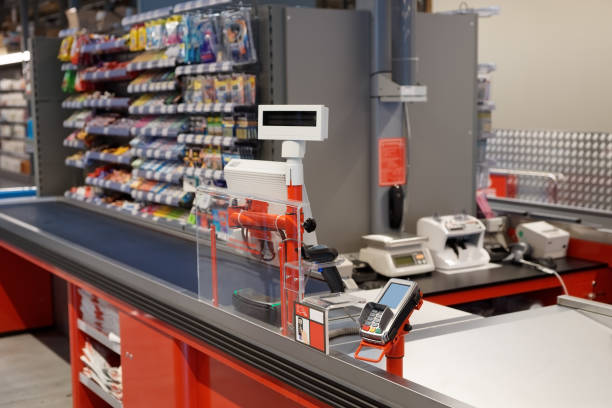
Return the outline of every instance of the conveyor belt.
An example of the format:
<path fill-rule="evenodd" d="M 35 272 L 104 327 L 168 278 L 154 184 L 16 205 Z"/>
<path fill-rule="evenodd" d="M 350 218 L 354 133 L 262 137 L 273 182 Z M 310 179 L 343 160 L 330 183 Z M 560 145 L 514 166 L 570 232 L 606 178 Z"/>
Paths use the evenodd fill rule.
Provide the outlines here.
<path fill-rule="evenodd" d="M 37 202 L 0 206 L 0 212 L 41 230 L 150 275 L 195 294 L 198 293 L 198 275 L 196 242 L 158 232 L 61 202 Z M 236 289 L 249 287 L 260 293 L 275 297 L 279 296 L 279 273 L 277 267 L 269 267 L 260 263 L 218 251 L 219 291 L 221 305 L 230 305 L 232 292 Z M 209 259 L 204 253 L 201 257 L 202 263 L 201 268 L 204 275 L 200 293 L 206 298 L 211 298 L 210 272 L 206 266 L 211 264 Z M 326 289 L 325 285 L 311 280 L 307 292 L 321 291 Z"/>
<path fill-rule="evenodd" d="M 179 287 L 197 293 L 197 272 L 196 243 L 166 234 L 155 232 L 145 228 L 61 202 L 37 202 L 0 206 L 0 212 L 48 233 L 141 271 L 145 272 Z"/>

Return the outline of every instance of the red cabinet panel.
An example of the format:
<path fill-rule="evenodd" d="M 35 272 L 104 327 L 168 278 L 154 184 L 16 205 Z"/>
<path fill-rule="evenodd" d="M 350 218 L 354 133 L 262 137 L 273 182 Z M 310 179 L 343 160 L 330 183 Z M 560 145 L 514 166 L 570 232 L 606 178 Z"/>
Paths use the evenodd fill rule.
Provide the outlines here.
<path fill-rule="evenodd" d="M 121 357 L 124 393 L 123 402 L 125 407 L 134 408 L 149 408 L 162 407 L 167 408 L 185 406 L 178 402 L 184 400 L 182 393 L 186 391 L 182 385 L 184 381 L 184 372 L 182 368 L 185 362 L 181 350 L 182 343 L 163 333 L 141 322 L 137 313 L 128 314 L 120 312 L 121 349 L 122 353 Z"/>
<path fill-rule="evenodd" d="M 13 253 L 0 247 L 0 333 L 23 330 L 53 325 L 53 320 L 51 277 L 48 272 Z"/>

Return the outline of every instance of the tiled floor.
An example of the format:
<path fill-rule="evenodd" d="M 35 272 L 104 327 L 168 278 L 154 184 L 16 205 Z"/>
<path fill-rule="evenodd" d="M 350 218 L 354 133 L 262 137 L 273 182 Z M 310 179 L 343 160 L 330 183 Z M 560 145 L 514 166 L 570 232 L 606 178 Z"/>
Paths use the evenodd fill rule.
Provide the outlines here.
<path fill-rule="evenodd" d="M 69 350 L 67 338 L 52 331 L 38 331 L 32 334 L 28 333 L 0 337 L 0 408 L 70 408 L 72 405 L 70 375 L 70 366 L 68 362 Z"/>

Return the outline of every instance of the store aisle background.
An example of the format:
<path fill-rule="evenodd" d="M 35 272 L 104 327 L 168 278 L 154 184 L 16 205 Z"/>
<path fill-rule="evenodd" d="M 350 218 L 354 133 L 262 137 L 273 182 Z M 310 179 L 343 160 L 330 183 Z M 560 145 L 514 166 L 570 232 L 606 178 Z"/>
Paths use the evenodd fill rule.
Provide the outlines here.
<path fill-rule="evenodd" d="M 67 339 L 62 335 L 52 330 L 42 330 L 21 334 L 0 336 L 0 408 L 71 408 L 72 402 L 71 381 L 69 359 L 69 349 Z"/>

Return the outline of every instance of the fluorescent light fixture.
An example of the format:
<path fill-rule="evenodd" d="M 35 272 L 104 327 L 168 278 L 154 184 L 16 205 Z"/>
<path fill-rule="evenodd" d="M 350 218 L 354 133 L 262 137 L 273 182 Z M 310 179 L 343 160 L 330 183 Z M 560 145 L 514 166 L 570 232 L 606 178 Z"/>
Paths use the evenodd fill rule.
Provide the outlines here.
<path fill-rule="evenodd" d="M 30 60 L 30 51 L 25 51 L 23 52 L 19 52 L 1 55 L 0 56 L 0 66 L 26 62 Z"/>

